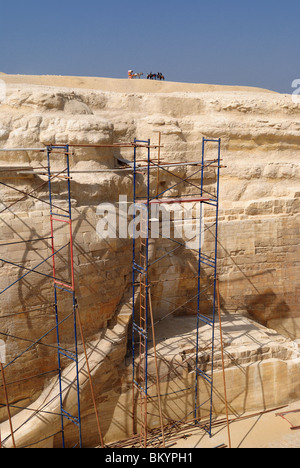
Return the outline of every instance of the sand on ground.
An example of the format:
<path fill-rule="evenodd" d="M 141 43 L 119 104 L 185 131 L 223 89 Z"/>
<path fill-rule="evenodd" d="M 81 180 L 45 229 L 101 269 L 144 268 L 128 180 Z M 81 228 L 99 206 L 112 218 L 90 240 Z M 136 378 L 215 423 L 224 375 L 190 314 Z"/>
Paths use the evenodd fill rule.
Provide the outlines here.
<path fill-rule="evenodd" d="M 224 444 L 228 448 L 262 448 L 266 449 L 283 448 L 300 448 L 300 429 L 291 430 L 292 426 L 300 426 L 300 401 L 297 401 L 280 409 L 275 409 L 262 414 L 246 413 L 240 419 L 229 424 L 229 436 L 228 433 L 228 427 L 226 423 L 212 429 L 212 438 L 202 430 L 196 429 L 191 429 L 187 430 L 187 439 L 181 439 L 172 446 L 173 449 L 180 448 L 184 449 L 193 448 L 216 448 Z M 296 410 L 298 412 L 286 414 L 284 418 L 278 414 Z M 229 414 L 229 420 L 236 418 Z"/>
<path fill-rule="evenodd" d="M 159 81 L 143 79 L 120 79 L 95 77 L 37 75 L 11 75 L 0 72 L 0 79 L 4 81 L 7 85 L 38 86 L 64 87 L 71 88 L 97 90 L 112 92 L 127 93 L 173 93 L 187 92 L 191 93 L 216 92 L 236 92 L 243 93 L 248 92 L 253 93 L 257 92 L 262 93 L 277 93 L 266 89 L 243 86 L 229 86 L 208 84 L 196 83 L 187 83 L 164 81 Z"/>

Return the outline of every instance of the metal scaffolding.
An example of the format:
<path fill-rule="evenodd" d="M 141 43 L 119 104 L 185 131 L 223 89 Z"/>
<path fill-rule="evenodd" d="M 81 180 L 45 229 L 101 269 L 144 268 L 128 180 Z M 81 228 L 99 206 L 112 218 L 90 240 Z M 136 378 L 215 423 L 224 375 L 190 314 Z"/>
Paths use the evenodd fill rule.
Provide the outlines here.
<path fill-rule="evenodd" d="M 0 214 L 8 213 L 14 216 L 14 208 L 30 199 L 47 207 L 49 218 L 49 233 L 45 236 L 41 236 L 34 227 L 29 227 L 27 238 L 11 231 L 0 244 L 0 260 L 5 265 L 15 268 L 15 279 L 0 290 L 1 298 L 14 287 L 22 284 L 30 288 L 30 275 L 39 275 L 53 287 L 53 299 L 43 303 L 39 302 L 32 307 L 17 305 L 18 310 L 1 316 L 0 320 L 9 317 L 12 321 L 23 315 L 28 316 L 40 309 L 54 311 L 50 316 L 54 321 L 43 335 L 37 337 L 38 331 L 34 330 L 34 339 L 5 333 L 0 323 L 0 337 L 24 343 L 25 348 L 5 363 L 0 359 L 0 372 L 2 383 L 4 401 L 0 403 L 0 408 L 6 408 L 11 434 L 3 439 L 0 434 L 0 447 L 4 448 L 8 444 L 18 449 L 15 436 L 24 424 L 19 427 L 13 427 L 12 415 L 22 410 L 29 410 L 25 424 L 38 414 L 42 416 L 52 414 L 60 418 L 61 430 L 46 437 L 51 438 L 61 435 L 61 446 L 66 449 L 69 444 L 68 430 L 75 425 L 77 442 L 72 446 L 82 448 L 82 437 L 80 403 L 80 390 L 78 356 L 78 328 L 80 333 L 97 421 L 101 447 L 104 445 L 96 404 L 76 296 L 74 268 L 71 193 L 71 178 L 70 164 L 71 148 L 131 148 L 144 147 L 144 144 L 130 142 L 119 144 L 79 145 L 55 144 L 42 148 L 1 148 L 0 153 L 10 153 L 31 152 L 40 153 L 46 156 L 47 163 L 46 167 L 12 166 L 0 168 L 0 184 L 9 194 L 8 200 L 1 199 Z M 28 382 L 33 379 L 47 376 L 57 379 L 59 390 L 50 403 L 58 398 L 60 411 L 55 413 L 48 407 L 52 405 L 47 403 L 34 411 L 27 406 L 20 406 L 10 403 L 13 391 L 12 387 L 20 382 Z M 35 350 L 37 346 L 44 347 L 56 352 L 57 358 L 56 366 L 51 360 L 51 371 L 38 373 L 27 372 L 26 376 L 16 376 L 14 365 L 29 353 Z M 23 245 L 30 249 L 37 245 L 43 241 L 43 250 L 48 252 L 44 258 L 37 246 L 38 260 L 34 266 L 26 267 L 24 257 L 20 261 L 9 259 L 9 254 L 15 246 Z M 16 178 L 31 177 L 35 175 L 45 177 L 44 181 L 30 191 L 21 190 L 15 182 Z M 67 394 L 70 389 L 76 390 L 77 404 L 74 412 L 70 413 L 66 408 Z M 75 370 L 74 377 L 66 379 L 62 372 L 69 362 L 74 364 Z M 126 160 L 126 165 L 113 168 L 107 168 L 95 172 L 133 171 Z M 60 184 L 59 197 L 53 189 L 54 182 Z M 29 446 L 36 446 L 45 439 L 33 441 Z M 73 339 L 66 339 L 66 334 L 72 330 Z M 62 169 L 52 168 L 55 163 L 59 165 Z M 14 379 L 7 379 L 8 372 Z M 8 184 L 4 179 L 14 180 Z M 17 194 L 19 198 L 12 197 L 12 193 Z M 70 346 L 65 347 L 66 340 Z M 75 432 L 71 430 L 73 439 Z M 30 235 L 34 229 L 35 235 Z M 8 243 L 7 237 L 12 238 Z"/>
<path fill-rule="evenodd" d="M 11 202 L 2 201 L 1 213 L 12 209 L 14 205 L 30 198 L 47 205 L 49 216 L 49 236 L 24 239 L 15 239 L 11 242 L 2 241 L 1 247 L 22 243 L 46 242 L 48 254 L 31 268 L 5 257 L 0 259 L 5 264 L 23 270 L 16 279 L 0 291 L 0 296 L 32 274 L 39 274 L 53 286 L 53 301 L 13 313 L 12 317 L 43 307 L 53 310 L 53 325 L 43 336 L 33 339 L 25 349 L 0 368 L 5 401 L 1 405 L 6 408 L 11 429 L 12 446 L 16 445 L 14 435 L 19 429 L 12 426 L 11 409 L 21 410 L 10 403 L 9 386 L 14 384 L 6 379 L 6 373 L 18 359 L 37 345 L 49 346 L 44 340 L 52 333 L 56 334 L 56 342 L 50 346 L 56 351 L 57 363 L 48 373 L 58 377 L 59 391 L 55 398 L 59 398 L 61 430 L 50 437 L 61 435 L 63 448 L 68 446 L 67 428 L 75 426 L 79 438 L 75 447 L 82 447 L 77 327 L 80 327 L 82 344 L 84 342 L 76 298 L 73 247 L 70 162 L 71 148 L 133 148 L 133 162 L 115 157 L 122 166 L 101 169 L 97 172 L 121 171 L 133 173 L 133 195 L 134 213 L 133 217 L 132 308 L 132 386 L 133 390 L 132 407 L 134 435 L 139 429 L 139 446 L 148 446 L 148 402 L 151 397 L 149 393 L 149 342 L 152 347 L 156 370 L 155 380 L 160 424 L 160 438 L 165 446 L 164 427 L 173 428 L 164 416 L 161 403 L 160 380 L 157 361 L 162 358 L 156 348 L 153 294 L 156 282 L 152 277 L 152 267 L 168 256 L 174 256 L 179 249 L 187 248 L 184 240 L 154 232 L 160 224 L 160 219 L 153 218 L 153 207 L 191 204 L 198 208 L 197 216 L 192 216 L 197 223 L 197 232 L 193 240 L 197 243 L 191 250 L 195 258 L 196 272 L 190 279 L 195 283 L 195 289 L 190 298 L 176 305 L 164 298 L 161 299 L 173 307 L 158 323 L 182 309 L 187 308 L 195 318 L 194 399 L 185 419 L 199 425 L 211 435 L 212 421 L 214 338 L 217 295 L 217 255 L 218 237 L 219 183 L 221 163 L 221 139 L 203 139 L 201 157 L 198 161 L 182 162 L 170 162 L 161 160 L 160 152 L 161 144 L 151 145 L 150 140 L 135 140 L 131 143 L 104 145 L 50 145 L 45 148 L 4 149 L 0 151 L 37 151 L 47 155 L 47 168 L 20 168 L 8 169 L 23 175 L 35 174 L 46 176 L 46 180 L 30 192 L 24 192 L 12 184 L 8 184 L 0 180 L 0 185 L 20 194 L 20 198 Z M 156 239 L 163 239 L 174 243 L 174 247 L 159 258 L 150 259 L 150 240 L 152 236 Z M 77 390 L 77 407 L 73 414 L 66 409 L 66 394 L 71 387 Z M 202 323 L 210 328 L 210 338 L 205 349 L 200 344 L 199 336 Z M 206 252 L 202 237 L 205 231 L 210 232 L 215 240 L 212 252 Z M 70 361 L 75 367 L 75 377 L 70 381 L 64 381 L 63 370 Z M 65 347 L 64 340 L 67 320 L 71 323 L 72 335 L 72 347 Z M 201 307 L 202 299 L 207 298 L 208 289 L 212 289 L 210 313 L 204 313 Z M 208 191 L 205 185 L 206 174 L 212 167 L 214 174 L 213 190 Z M 204 425 L 201 420 L 200 409 L 209 402 L 209 419 Z M 204 224 L 203 206 L 210 208 L 214 219 L 211 223 Z M 65 185 L 58 200 L 53 188 L 54 181 Z M 209 389 L 209 397 L 204 399 L 200 391 L 200 378 Z M 177 181 L 168 185 L 162 184 L 161 174 Z M 53 161 L 64 161 L 63 169 L 53 169 Z M 20 340 L 24 338 L 5 334 L 0 327 L 0 335 Z M 38 192 L 47 188 L 48 198 L 38 196 Z M 138 159 L 138 151 L 148 152 L 145 158 Z M 139 209 L 139 237 L 135 236 Z M 203 277 L 203 268 L 211 271 L 209 277 Z M 204 367 L 201 356 L 210 356 Z M 216 156 L 208 158 L 207 146 Z M 151 157 L 153 149 L 158 150 L 158 158 Z M 104 447 L 99 421 L 98 422 L 101 445 Z M 46 407 L 40 409 L 41 414 L 49 411 Z M 29 375 L 26 380 L 34 379 L 37 375 Z M 190 172 L 183 176 L 179 170 Z M 47 271 L 40 271 L 40 267 L 45 267 Z M 1 440 L 4 447 L 7 440 Z"/>
<path fill-rule="evenodd" d="M 65 435 L 65 420 L 71 421 L 78 429 L 78 441 L 76 446 L 82 447 L 80 411 L 77 338 L 75 285 L 74 274 L 72 224 L 69 149 L 68 145 L 53 146 L 42 149 L 12 149 L 0 151 L 39 151 L 47 154 L 47 180 L 31 191 L 27 192 L 20 190 L 16 186 L 0 181 L 0 185 L 7 189 L 22 194 L 20 198 L 11 203 L 1 199 L 2 208 L 1 213 L 12 212 L 12 207 L 23 202 L 29 198 L 47 205 L 49 210 L 49 225 L 50 235 L 43 237 L 37 235 L 33 238 L 24 239 L 20 236 L 9 242 L 2 242 L 0 246 L 8 248 L 18 244 L 35 245 L 42 241 L 50 254 L 41 259 L 31 268 L 26 267 L 23 261 L 10 261 L 9 252 L 1 253 L 3 263 L 11 266 L 22 272 L 17 278 L 0 291 L 0 295 L 3 295 L 13 287 L 25 280 L 31 280 L 29 275 L 36 274 L 40 275 L 52 284 L 54 293 L 53 302 L 46 303 L 11 314 L 12 320 L 21 314 L 28 314 L 41 308 L 53 309 L 55 321 L 49 330 L 41 336 L 32 340 L 9 334 L 1 331 L 0 335 L 10 339 L 31 342 L 30 345 L 4 365 L 1 362 L 1 370 L 4 390 L 11 428 L 12 445 L 16 447 L 14 434 L 18 431 L 18 427 L 12 427 L 10 408 L 15 406 L 9 404 L 9 394 L 8 387 L 15 382 L 6 381 L 5 374 L 20 359 L 38 345 L 55 347 L 57 351 L 57 367 L 48 373 L 58 376 L 59 393 L 56 397 L 60 402 L 60 410 L 62 446 L 66 448 Z M 77 393 L 77 407 L 76 414 L 70 414 L 65 408 L 65 396 L 69 389 L 75 385 Z M 62 357 L 75 363 L 76 371 L 74 379 L 67 383 L 62 379 Z M 73 324 L 73 345 L 71 349 L 67 349 L 62 345 L 63 329 L 70 319 Z M 53 194 L 53 182 L 58 181 L 66 185 L 65 194 L 65 203 L 56 204 Z M 66 241 L 63 245 L 56 246 L 56 238 L 59 232 L 57 225 L 62 223 L 68 228 L 64 234 Z M 57 173 L 53 174 L 52 167 L 54 158 L 64 163 L 64 168 Z M 54 331 L 56 335 L 56 345 L 46 343 L 47 339 Z M 63 262 L 64 277 L 60 278 L 61 268 L 57 268 L 57 257 Z M 48 200 L 37 194 L 41 190 L 47 190 L 48 186 Z M 38 410 L 41 414 L 50 412 L 47 406 Z M 28 381 L 40 375 L 30 375 L 23 379 Z M 70 296 L 71 301 L 66 300 L 62 297 L 66 294 Z M 2 440 L 2 446 L 5 446 L 6 440 Z M 33 414 L 28 416 L 28 423 Z M 69 311 L 66 310 L 66 303 L 69 307 Z M 16 172 L 16 168 L 8 170 Z M 57 435 L 52 433 L 51 437 Z M 41 268 L 47 271 L 40 271 Z"/>
<path fill-rule="evenodd" d="M 48 174 L 50 213 L 51 244 L 54 293 L 54 302 L 56 326 L 59 378 L 59 390 L 61 417 L 62 446 L 66 447 L 65 436 L 65 420 L 71 421 L 77 428 L 78 434 L 78 446 L 82 447 L 81 421 L 80 412 L 80 397 L 79 378 L 78 357 L 76 311 L 77 305 L 75 290 L 73 247 L 72 218 L 70 174 L 69 149 L 69 145 L 63 146 L 47 146 L 47 152 Z M 53 202 L 52 189 L 52 174 L 51 170 L 52 152 L 62 152 L 62 156 L 65 157 L 65 167 L 57 177 L 63 177 L 67 185 L 67 189 L 66 206 L 57 208 Z M 75 377 L 71 384 L 76 386 L 77 400 L 77 410 L 75 414 L 70 414 L 65 408 L 64 399 L 64 395 L 70 384 L 66 387 L 62 378 L 62 356 L 68 360 L 75 363 L 76 370 Z M 61 326 L 69 317 L 73 323 L 73 348 L 71 351 L 61 346 Z M 65 249 L 69 249 L 68 261 L 65 269 L 68 271 L 68 277 L 63 280 L 57 277 L 56 266 L 56 254 Z M 61 223 L 67 226 L 67 243 L 58 250 L 55 245 L 55 225 Z M 64 307 L 60 307 L 60 294 L 58 293 L 71 295 L 71 309 L 66 317 Z M 65 302 L 61 300 L 62 304 Z"/>
<path fill-rule="evenodd" d="M 193 421 L 197 424 L 201 420 L 199 412 L 200 408 L 209 402 L 209 419 L 207 424 L 201 425 L 211 436 L 212 420 L 214 342 L 216 308 L 218 225 L 219 197 L 219 182 L 221 162 L 221 139 L 203 139 L 201 161 L 181 163 L 166 163 L 160 160 L 160 151 L 158 157 L 151 159 L 151 149 L 150 140 L 141 142 L 147 145 L 147 158 L 138 160 L 136 147 L 134 153 L 133 200 L 135 208 L 134 214 L 133 257 L 132 279 L 133 283 L 133 317 L 132 340 L 133 380 L 133 427 L 136 434 L 139 422 L 140 432 L 140 445 L 146 448 L 148 435 L 147 410 L 148 400 L 152 400 L 149 391 L 149 375 L 148 371 L 149 347 L 150 337 L 154 347 L 154 354 L 156 370 L 156 381 L 159 399 L 159 379 L 157 361 L 163 358 L 156 352 L 151 289 L 155 286 L 151 276 L 151 267 L 170 255 L 174 256 L 179 249 L 185 247 L 185 243 L 177 239 L 160 235 L 161 239 L 167 239 L 175 243 L 175 247 L 159 258 L 149 260 L 149 240 L 154 233 L 157 239 L 157 234 L 153 229 L 153 222 L 160 222 L 152 216 L 152 205 L 162 205 L 194 203 L 200 208 L 197 223 L 197 229 L 196 240 L 199 246 L 193 249 L 196 258 L 197 268 L 197 292 L 189 299 L 166 314 L 159 322 L 172 315 L 188 304 L 194 303 L 193 312 L 196 318 L 194 405 L 186 415 L 187 420 L 193 415 Z M 211 331 L 209 343 L 203 352 L 200 346 L 199 337 L 201 324 L 209 325 Z M 210 316 L 201 312 L 201 301 L 210 286 L 213 290 Z M 204 188 L 205 178 L 205 172 L 212 167 L 216 168 L 215 174 L 214 193 L 209 192 Z M 205 230 L 209 230 L 213 236 L 214 242 L 213 253 L 208 255 L 205 251 L 202 237 Z M 161 190 L 160 185 L 160 171 L 175 178 L 179 181 Z M 214 221 L 208 226 L 204 226 L 203 209 L 204 204 L 214 211 Z M 199 391 L 199 379 L 203 380 L 209 388 L 209 398 L 203 401 Z M 212 271 L 212 280 L 204 285 L 201 279 L 202 270 L 204 266 Z M 188 176 L 181 176 L 173 170 L 179 167 L 195 168 Z M 207 159 L 207 145 L 214 145 L 216 156 L 211 159 Z M 161 424 L 161 434 L 164 442 L 164 425 L 161 405 L 159 400 L 159 413 Z M 202 354 L 209 356 L 208 363 L 204 368 L 200 358 Z M 143 189 L 138 181 L 138 174 L 144 170 Z M 173 192 L 182 187 L 184 193 L 174 197 Z M 150 177 L 150 172 L 156 168 L 156 180 Z M 195 175 L 200 180 L 200 184 L 194 180 Z M 193 189 L 192 194 L 184 188 Z M 137 233 L 138 223 L 140 228 Z"/>

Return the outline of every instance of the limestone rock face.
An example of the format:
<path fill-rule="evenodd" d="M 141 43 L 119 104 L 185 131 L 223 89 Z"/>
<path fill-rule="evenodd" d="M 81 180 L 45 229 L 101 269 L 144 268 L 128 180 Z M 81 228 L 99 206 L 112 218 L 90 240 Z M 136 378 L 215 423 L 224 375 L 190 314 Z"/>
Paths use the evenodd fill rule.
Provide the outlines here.
<path fill-rule="evenodd" d="M 129 142 L 136 138 L 158 143 L 158 131 L 162 140 L 161 158 L 165 161 L 199 161 L 201 157 L 202 137 L 222 139 L 222 158 L 218 260 L 222 308 L 225 313 L 246 315 L 264 325 L 272 321 L 299 317 L 299 289 L 300 170 L 299 159 L 300 105 L 293 102 L 291 96 L 256 89 L 139 81 L 52 77 L 20 77 L 1 75 L 7 86 L 6 100 L 0 106 L 0 148 L 41 148 L 48 144 L 105 144 Z M 110 326 L 131 282 L 131 238 L 102 239 L 96 229 L 100 218 L 96 208 L 103 202 L 116 203 L 120 194 L 132 200 L 132 178 L 129 172 L 111 171 L 116 165 L 115 156 L 133 160 L 132 149 L 77 148 L 71 158 L 72 180 L 72 205 L 74 224 L 74 259 L 78 301 L 86 338 L 91 341 Z M 44 152 L 0 152 L 1 170 L 1 206 L 15 205 L 1 213 L 1 243 L 50 236 L 49 206 L 29 197 L 15 204 L 20 197 L 9 185 L 28 192 L 41 186 L 46 181 L 45 174 L 27 175 L 7 170 L 16 167 L 32 167 L 37 172 L 46 167 Z M 53 311 L 45 306 L 53 301 L 52 284 L 40 275 L 32 275 L 2 294 L 0 317 L 8 360 L 23 352 L 28 345 L 12 336 L 33 340 L 43 335 L 53 324 Z M 168 257 L 153 271 L 158 283 L 154 295 L 168 300 L 172 306 L 182 304 L 196 286 L 196 282 L 177 279 L 190 276 L 190 259 L 192 252 Z M 7 368 L 7 379 L 13 381 L 20 371 L 23 377 L 52 371 L 55 349 L 34 346 Z M 1 247 L 1 258 L 29 268 L 51 252 L 48 242 L 40 242 Z M 35 402 L 49 382 L 46 375 L 16 384 L 10 390 L 12 400 L 26 405 Z M 20 276 L 23 269 L 1 262 L 0 284 L 2 291 Z M 65 190 L 62 182 L 54 181 L 53 190 L 55 203 L 63 203 Z M 158 318 L 170 309 L 167 303 L 154 298 L 154 312 Z M 166 241 L 156 244 L 153 258 L 171 249 Z M 96 381 L 100 396 L 110 389 L 102 381 L 100 367 Z M 36 195 L 47 200 L 48 193 L 46 184 L 37 190 Z M 214 179 L 214 172 L 208 172 L 205 187 L 208 191 Z M 180 168 L 177 175 L 188 177 L 190 168 Z M 176 177 L 166 175 L 159 183 L 176 181 Z M 57 246 L 64 244 L 66 233 L 62 229 Z M 203 312 L 209 312 L 212 300 L 208 296 Z M 64 164 L 58 157 L 53 163 L 59 171 Z M 34 312 L 11 317 L 12 313 L 20 313 L 34 307 Z M 208 250 L 213 248 L 213 243 L 209 236 L 205 240 Z M 64 336 L 66 346 L 72 342 L 68 330 Z M 47 337 L 48 344 L 55 344 L 55 333 Z M 62 257 L 59 269 L 63 273 L 66 258 Z M 169 284 L 159 283 L 160 278 L 169 278 Z M 207 209 L 205 218 L 208 223 L 212 215 Z M 7 418 L 4 410 L 0 410 L 1 421 Z M 175 189 L 173 195 L 181 195 L 180 189 Z M 50 263 L 45 266 L 45 272 L 51 267 Z M 123 352 L 118 365 L 122 366 Z"/>

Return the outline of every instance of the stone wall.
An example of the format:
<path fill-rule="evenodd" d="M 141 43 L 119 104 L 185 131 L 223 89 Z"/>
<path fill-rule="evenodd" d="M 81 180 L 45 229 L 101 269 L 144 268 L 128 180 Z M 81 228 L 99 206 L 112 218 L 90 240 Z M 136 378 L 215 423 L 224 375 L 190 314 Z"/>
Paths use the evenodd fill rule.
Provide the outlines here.
<path fill-rule="evenodd" d="M 161 157 L 166 161 L 198 161 L 201 155 L 202 137 L 222 138 L 221 196 L 218 255 L 218 265 L 223 313 L 245 315 L 265 325 L 277 320 L 297 318 L 299 314 L 299 203 L 299 155 L 300 107 L 292 102 L 291 97 L 257 90 L 235 90 L 217 88 L 211 91 L 147 92 L 135 91 L 136 83 L 131 82 L 132 92 L 75 89 L 9 84 L 6 103 L 0 106 L 0 147 L 39 147 L 51 143 L 95 144 L 133 141 L 134 136 L 157 143 L 160 131 L 163 145 Z M 100 171 L 115 168 L 115 155 L 132 159 L 132 151 L 125 149 L 83 149 L 76 149 L 71 159 L 72 172 L 72 205 L 74 224 L 74 259 L 78 302 L 87 341 L 91 341 L 103 330 L 110 326 L 131 282 L 131 239 L 101 239 L 96 231 L 98 219 L 97 206 L 104 202 L 117 202 L 119 194 L 132 198 L 132 176 L 128 173 Z M 0 314 L 8 360 L 28 349 L 29 344 L 15 337 L 20 337 L 34 341 L 51 328 L 54 320 L 53 309 L 44 306 L 53 302 L 51 280 L 32 274 L 2 294 Z M 189 297 L 196 286 L 196 280 L 177 279 L 195 275 L 192 251 L 168 257 L 152 272 L 158 283 L 154 290 L 153 312 L 160 317 Z M 7 379 L 14 382 L 16 374 L 22 379 L 42 372 L 46 375 L 12 385 L 9 389 L 10 401 L 23 407 L 35 401 L 49 382 L 56 350 L 35 345 L 7 369 Z M 23 199 L 1 214 L 1 243 L 50 236 L 49 207 L 37 200 Z M 18 278 L 23 270 L 2 262 L 6 259 L 29 268 L 52 253 L 47 240 L 1 247 L 1 265 L 0 278 L 1 290 Z M 0 153 L 1 166 L 10 169 L 15 166 L 45 168 L 45 154 L 32 152 Z M 15 174 L 2 171 L 1 182 L 29 192 L 47 180 L 41 175 Z M 3 208 L 22 196 L 2 184 L 1 199 Z M 106 399 L 111 406 L 110 392 L 96 372 L 96 388 L 101 402 Z M 53 183 L 54 201 L 62 204 L 66 194 L 62 181 Z M 69 253 L 65 251 L 58 260 L 58 271 L 64 275 Z M 168 241 L 156 241 L 154 248 L 157 256 L 169 249 Z M 208 232 L 205 240 L 207 252 L 212 251 L 214 238 Z M 203 314 L 211 309 L 211 294 L 202 302 Z M 159 180 L 162 185 L 177 181 L 175 176 L 166 175 Z M 58 247 L 65 242 L 66 234 L 61 230 L 56 233 Z M 67 326 L 63 337 L 67 347 L 73 341 Z M 214 183 L 214 172 L 207 174 L 207 191 Z M 44 186 L 35 193 L 47 201 L 47 190 Z M 91 408 L 87 404 L 83 419 L 90 420 Z M 45 341 L 50 345 L 55 343 L 55 334 L 51 333 Z M 39 271 L 51 273 L 50 260 Z M 189 169 L 180 168 L 177 175 L 187 177 Z M 61 169 L 64 163 L 56 158 L 54 168 Z M 205 223 L 210 223 L 212 213 L 206 210 Z M 20 313 L 36 307 L 32 312 L 10 317 L 14 313 Z M 119 366 L 124 365 L 124 349 L 120 355 Z M 212 273 L 203 268 L 204 279 Z M 0 413 L 1 420 L 7 418 L 3 408 Z M 168 284 L 158 282 L 168 277 Z M 90 401 L 86 391 L 82 398 Z M 179 314 L 191 313 L 187 308 Z M 178 189 L 172 195 L 182 195 Z"/>

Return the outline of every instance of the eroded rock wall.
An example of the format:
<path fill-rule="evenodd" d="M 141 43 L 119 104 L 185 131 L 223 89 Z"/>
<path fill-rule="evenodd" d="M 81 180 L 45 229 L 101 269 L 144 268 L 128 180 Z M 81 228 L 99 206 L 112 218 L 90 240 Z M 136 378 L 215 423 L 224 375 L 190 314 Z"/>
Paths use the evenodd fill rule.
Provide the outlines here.
<path fill-rule="evenodd" d="M 88 144 L 119 143 L 131 141 L 136 137 L 157 143 L 160 131 L 162 140 L 161 158 L 165 161 L 197 161 L 201 158 L 202 137 L 222 138 L 222 157 L 218 259 L 222 308 L 225 313 L 246 314 L 263 324 L 271 320 L 299 316 L 299 226 L 300 186 L 299 151 L 300 107 L 288 96 L 256 90 L 233 90 L 229 88 L 195 91 L 184 90 L 168 92 L 143 91 L 133 82 L 131 92 L 61 88 L 24 84 L 8 84 L 6 102 L 0 106 L 0 143 L 2 148 L 42 147 L 50 143 Z M 132 198 L 132 176 L 128 173 L 100 171 L 115 168 L 115 155 L 132 159 L 132 149 L 77 149 L 71 158 L 72 180 L 72 205 L 74 224 L 74 259 L 78 302 L 87 339 L 91 340 L 110 324 L 131 282 L 131 239 L 101 239 L 97 233 L 97 206 L 104 202 L 117 202 L 119 194 Z M 50 329 L 54 320 L 53 310 L 44 307 L 53 301 L 51 282 L 38 275 L 30 275 L 1 295 L 1 326 L 9 360 L 24 352 L 7 371 L 7 379 L 14 381 L 16 374 L 21 373 L 22 377 L 52 371 L 55 350 L 37 345 L 26 351 L 28 343 L 12 337 L 21 337 L 34 341 Z M 45 167 L 45 153 L 28 152 L 0 153 L 1 166 L 7 168 L 2 174 L 1 200 L 3 209 L 10 204 L 15 204 L 1 214 L 1 243 L 50 236 L 49 207 L 37 200 L 27 198 L 15 203 L 22 195 L 10 189 L 8 184 L 28 192 L 46 182 L 45 176 L 10 173 L 8 169 L 17 166 L 41 169 Z M 196 280 L 178 280 L 192 275 L 192 252 L 167 257 L 153 273 L 158 282 L 154 295 L 168 300 L 172 307 L 182 304 L 196 286 Z M 48 242 L 40 241 L 35 243 L 1 247 L 2 257 L 30 269 L 43 257 L 52 255 Z M 14 384 L 10 389 L 12 403 L 19 402 L 24 406 L 34 401 L 40 394 L 50 378 L 45 376 Z M 16 280 L 24 270 L 1 262 L 1 290 Z M 61 204 L 66 194 L 63 182 L 53 183 L 54 200 Z M 167 313 L 171 306 L 157 298 L 153 304 L 156 315 Z M 158 242 L 155 256 L 169 249 L 168 242 Z M 159 181 L 162 185 L 178 181 L 175 176 L 166 175 Z M 68 257 L 62 255 L 57 266 L 63 274 Z M 43 186 L 34 194 L 47 200 L 47 187 Z M 208 173 L 206 187 L 208 192 L 214 181 L 214 173 Z M 207 252 L 213 249 L 213 237 L 205 238 Z M 203 312 L 209 312 L 211 301 L 209 295 L 203 305 Z M 65 242 L 66 236 L 62 229 L 58 237 L 58 247 Z M 185 178 L 191 169 L 179 168 L 177 174 Z M 56 158 L 53 166 L 60 171 L 64 163 Z M 19 313 L 33 307 L 34 311 L 11 318 L 11 314 Z M 66 347 L 70 345 L 72 338 L 67 331 L 64 337 Z M 55 332 L 45 340 L 51 345 L 55 343 Z M 169 278 L 168 286 L 159 283 L 159 278 Z M 207 224 L 213 215 L 207 210 L 205 214 Z M 50 259 L 41 271 L 50 271 Z M 182 195 L 179 187 L 173 190 L 173 195 Z M 100 389 L 102 384 L 100 375 L 96 387 Z M 2 409 L 1 418 L 7 417 Z"/>

